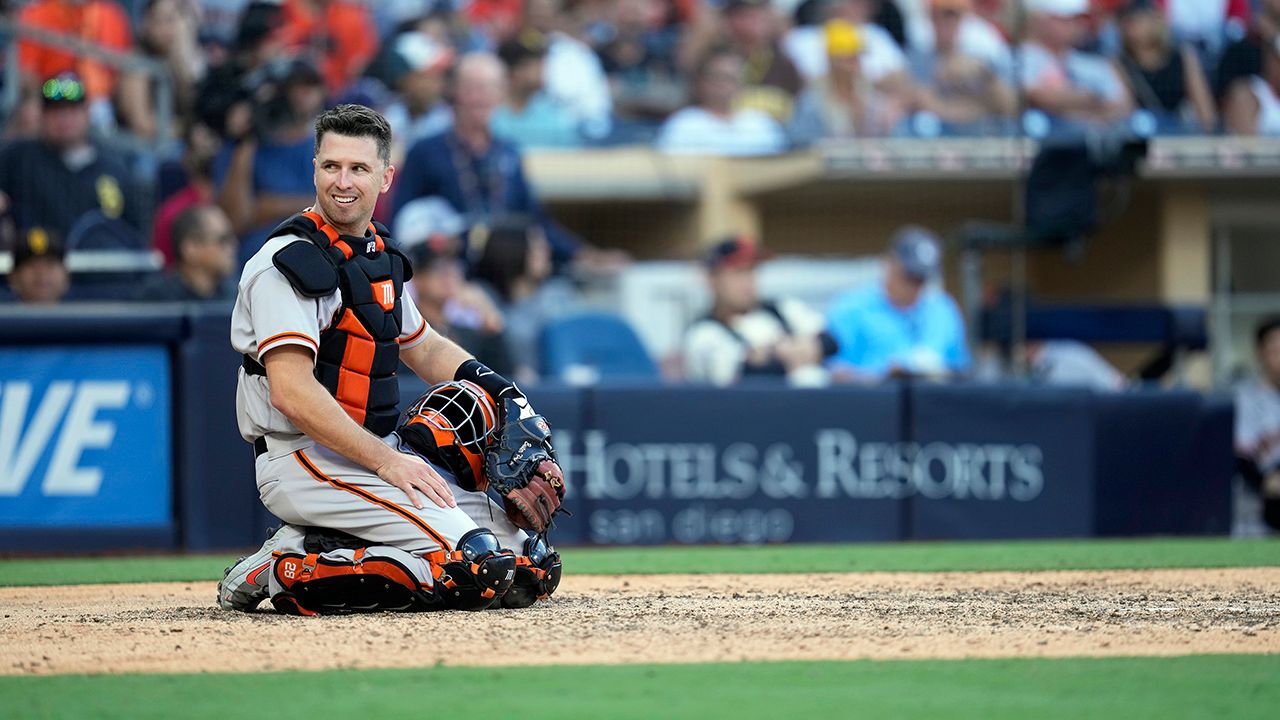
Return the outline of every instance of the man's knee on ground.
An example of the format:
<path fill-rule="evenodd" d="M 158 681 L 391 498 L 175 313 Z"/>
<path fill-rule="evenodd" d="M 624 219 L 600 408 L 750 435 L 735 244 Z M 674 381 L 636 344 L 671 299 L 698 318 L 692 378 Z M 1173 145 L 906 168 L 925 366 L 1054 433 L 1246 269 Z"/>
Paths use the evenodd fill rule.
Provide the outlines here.
<path fill-rule="evenodd" d="M 458 542 L 454 551 L 441 561 L 432 563 L 436 594 L 449 609 L 480 610 L 499 602 L 510 589 L 517 573 L 517 558 L 511 550 L 501 548 L 497 537 L 488 528 L 477 528 L 466 532 Z"/>

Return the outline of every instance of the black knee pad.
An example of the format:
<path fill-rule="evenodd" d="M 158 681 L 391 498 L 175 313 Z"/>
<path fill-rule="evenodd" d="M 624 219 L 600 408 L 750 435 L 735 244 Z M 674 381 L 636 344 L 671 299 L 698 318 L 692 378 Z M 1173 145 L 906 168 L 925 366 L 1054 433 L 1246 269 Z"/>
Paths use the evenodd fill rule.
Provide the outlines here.
<path fill-rule="evenodd" d="M 523 549 L 523 555 L 517 558 L 515 578 L 510 588 L 500 601 L 503 608 L 522 608 L 531 606 L 536 600 L 549 598 L 557 588 L 561 577 L 562 567 L 560 556 L 542 535 L 526 538 Z"/>
<path fill-rule="evenodd" d="M 273 570 L 285 590 L 272 596 L 271 601 L 279 612 L 298 615 L 349 614 L 353 613 L 423 611 L 439 607 L 439 600 L 430 593 L 421 590 L 416 579 L 408 569 L 391 558 L 383 557 L 354 562 L 325 558 L 315 554 L 284 553 L 276 560 Z"/>
<path fill-rule="evenodd" d="M 435 594 L 447 608 L 463 610 L 482 610 L 501 600 L 511 587 L 516 575 L 517 559 L 512 551 L 501 548 L 497 539 L 490 529 L 478 528 L 467 532 L 458 542 L 454 551 L 444 563 L 435 566 Z"/>

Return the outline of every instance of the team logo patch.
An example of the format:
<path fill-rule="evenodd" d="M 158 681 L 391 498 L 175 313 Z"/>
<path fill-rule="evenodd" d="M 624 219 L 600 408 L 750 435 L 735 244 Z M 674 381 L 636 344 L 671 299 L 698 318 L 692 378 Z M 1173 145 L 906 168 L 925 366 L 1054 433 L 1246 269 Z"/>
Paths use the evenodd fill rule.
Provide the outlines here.
<path fill-rule="evenodd" d="M 374 300 L 379 303 L 383 310 L 389 312 L 394 308 L 395 300 L 395 294 L 393 280 L 382 280 L 371 284 L 373 296 Z"/>

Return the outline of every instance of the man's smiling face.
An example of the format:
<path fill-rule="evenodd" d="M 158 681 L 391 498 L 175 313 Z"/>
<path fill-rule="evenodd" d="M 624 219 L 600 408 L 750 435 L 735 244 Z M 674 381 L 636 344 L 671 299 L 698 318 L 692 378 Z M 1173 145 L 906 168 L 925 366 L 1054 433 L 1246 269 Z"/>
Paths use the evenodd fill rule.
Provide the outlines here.
<path fill-rule="evenodd" d="M 314 180 L 320 212 L 340 233 L 362 237 L 371 218 L 378 195 L 389 190 L 394 174 L 394 167 L 385 164 L 379 157 L 376 140 L 372 137 L 355 137 L 329 132 L 322 137 L 314 162 Z"/>

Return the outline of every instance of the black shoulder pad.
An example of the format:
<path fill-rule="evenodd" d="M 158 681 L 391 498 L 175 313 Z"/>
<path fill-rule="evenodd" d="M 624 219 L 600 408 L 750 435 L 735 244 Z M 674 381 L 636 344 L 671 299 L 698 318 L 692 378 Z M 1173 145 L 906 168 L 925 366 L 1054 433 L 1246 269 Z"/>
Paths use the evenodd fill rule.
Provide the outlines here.
<path fill-rule="evenodd" d="M 283 274 L 298 292 L 308 297 L 323 297 L 332 293 L 338 288 L 339 278 L 337 269 L 327 253 L 310 241 L 291 242 L 272 256 L 273 265 Z"/>
<path fill-rule="evenodd" d="M 390 232 L 386 226 L 376 220 L 371 221 L 375 231 L 385 242 L 389 242 L 390 238 Z"/>
<path fill-rule="evenodd" d="M 403 274 L 402 279 L 405 283 L 413 278 L 413 263 L 402 251 L 388 243 L 383 247 L 386 253 L 394 258 L 398 258 L 401 264 Z"/>

